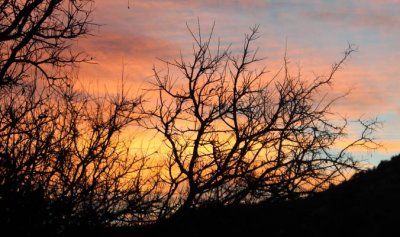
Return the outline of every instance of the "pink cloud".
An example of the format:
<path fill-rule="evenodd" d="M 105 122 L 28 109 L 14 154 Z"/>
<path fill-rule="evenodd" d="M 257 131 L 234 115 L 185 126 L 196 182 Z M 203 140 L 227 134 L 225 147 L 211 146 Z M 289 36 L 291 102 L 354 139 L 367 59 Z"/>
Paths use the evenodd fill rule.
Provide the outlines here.
<path fill-rule="evenodd" d="M 99 84 L 100 91 L 105 85 L 111 92 L 120 81 L 122 72 L 124 69 L 124 76 L 128 83 L 131 82 L 133 87 L 137 87 L 152 76 L 152 71 L 153 64 L 157 63 L 157 58 L 170 58 L 174 55 L 180 52 L 173 43 L 166 40 L 139 35 L 130 35 L 120 34 L 113 32 L 103 32 L 101 36 L 89 37 L 87 39 L 79 41 L 77 47 L 93 57 L 95 64 L 81 64 L 80 69 L 80 80 L 86 84 Z"/>
<path fill-rule="evenodd" d="M 327 1 L 315 0 L 306 2 L 294 1 L 269 1 L 259 0 L 255 1 L 237 0 L 206 1 L 160 0 L 130 0 L 128 10 L 128 1 L 97 0 L 93 20 L 102 26 L 94 30 L 95 36 L 79 42 L 79 46 L 95 57 L 97 65 L 82 65 L 81 74 L 84 80 L 98 80 L 109 89 L 120 80 L 123 63 L 125 68 L 125 76 L 132 84 L 132 88 L 140 88 L 147 81 L 151 80 L 153 64 L 158 64 L 157 58 L 170 59 L 177 58 L 181 49 L 184 54 L 192 49 L 192 40 L 186 29 L 186 22 L 196 28 L 198 16 L 205 34 L 216 21 L 215 39 L 221 38 L 223 44 L 233 43 L 232 48 L 236 51 L 241 49 L 244 36 L 250 26 L 261 22 L 261 38 L 254 44 L 260 48 L 260 56 L 267 59 L 256 66 L 266 66 L 271 72 L 265 76 L 267 81 L 281 66 L 285 48 L 285 38 L 288 37 L 288 53 L 293 73 L 297 73 L 297 66 L 301 68 L 303 77 L 311 80 L 315 74 L 326 74 L 330 70 L 331 64 L 340 59 L 349 39 L 356 40 L 361 49 L 344 66 L 337 74 L 332 88 L 327 88 L 327 92 L 338 95 L 353 89 L 348 96 L 337 104 L 336 111 L 354 117 L 362 115 L 373 116 L 392 112 L 400 116 L 400 94 L 396 91 L 400 87 L 398 61 L 400 55 L 396 47 L 398 38 L 397 27 L 400 23 L 400 16 L 387 9 L 392 5 L 394 10 L 400 1 Z"/>

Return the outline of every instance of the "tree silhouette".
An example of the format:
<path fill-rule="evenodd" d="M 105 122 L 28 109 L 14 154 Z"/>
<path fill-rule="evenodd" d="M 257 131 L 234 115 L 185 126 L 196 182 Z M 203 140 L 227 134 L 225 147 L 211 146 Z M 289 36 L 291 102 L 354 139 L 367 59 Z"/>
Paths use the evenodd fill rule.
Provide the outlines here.
<path fill-rule="evenodd" d="M 129 143 L 120 136 L 123 130 L 137 118 L 133 111 L 140 101 L 136 99 L 129 99 L 122 93 L 114 97 L 96 98 L 75 90 L 72 86 L 57 86 L 63 91 L 55 91 L 51 86 L 40 90 L 33 85 L 31 87 L 21 86 L 7 90 L 9 97 L 0 98 L 0 120 L 2 121 L 0 129 L 0 167 L 1 203 L 8 208 L 2 209 L 3 224 L 8 222 L 25 226 L 25 230 L 29 230 L 29 223 L 21 223 L 21 216 L 28 216 L 42 213 L 40 228 L 48 228 L 47 225 L 55 227 L 57 232 L 70 228 L 97 226 L 105 226 L 110 224 L 142 221 L 140 215 L 152 201 L 145 201 L 144 188 L 151 189 L 149 184 L 144 183 L 141 175 L 147 158 L 132 155 L 129 151 Z M 34 196 L 42 206 L 18 209 L 32 201 L 30 196 Z"/>
<path fill-rule="evenodd" d="M 88 33 L 91 22 L 89 18 L 92 11 L 92 0 L 5 0 L 0 3 L 0 86 L 18 83 L 29 77 L 29 73 L 34 69 L 38 70 L 44 77 L 50 80 L 67 78 L 68 73 L 64 70 L 67 66 L 87 60 L 80 52 L 74 52 L 70 46 L 73 39 L 80 37 Z"/>
<path fill-rule="evenodd" d="M 86 61 L 81 52 L 75 52 L 71 46 L 73 40 L 88 34 L 91 23 L 89 19 L 92 8 L 90 0 L 5 0 L 0 3 L 0 196 L 0 224 L 3 232 L 19 235 L 50 234 L 61 234 L 72 229 L 143 223 L 158 197 L 150 193 L 157 181 L 148 175 L 145 181 L 142 175 L 148 169 L 146 157 L 136 156 L 129 151 L 130 142 L 121 135 L 138 117 L 135 110 L 142 99 L 128 97 L 122 86 L 120 91 L 115 95 L 94 96 L 84 90 L 76 89 L 72 72 L 78 62 Z"/>
<path fill-rule="evenodd" d="M 354 49 L 349 47 L 340 61 L 334 64 L 327 76 L 318 76 L 312 80 L 303 79 L 300 72 L 292 75 L 286 55 L 281 72 L 267 79 L 265 68 L 257 69 L 261 60 L 251 45 L 258 37 L 258 27 L 251 28 L 250 33 L 246 35 L 241 53 L 235 54 L 230 48 L 222 49 L 220 44 L 212 45 L 213 29 L 208 37 L 202 37 L 199 25 L 197 33 L 188 28 L 193 40 L 193 52 L 188 60 L 184 56 L 172 61 L 165 61 L 165 70 L 154 69 L 155 82 L 153 90 L 158 95 L 157 104 L 150 109 L 142 108 L 148 119 L 140 121 L 141 125 L 147 128 L 157 130 L 164 140 L 167 159 L 167 166 L 163 172 L 163 179 L 168 187 L 164 204 L 160 216 L 178 215 L 191 207 L 198 207 L 211 202 L 226 205 L 230 204 L 292 199 L 322 190 L 331 183 L 344 178 L 347 170 L 354 170 L 358 168 L 358 162 L 347 153 L 350 147 L 375 145 L 370 136 L 377 124 L 376 120 L 362 122 L 364 129 L 359 138 L 349 144 L 342 150 L 335 152 L 336 145 L 346 134 L 347 120 L 333 114 L 331 107 L 338 98 L 330 100 L 322 94 L 324 87 L 331 85 L 335 75 Z"/>

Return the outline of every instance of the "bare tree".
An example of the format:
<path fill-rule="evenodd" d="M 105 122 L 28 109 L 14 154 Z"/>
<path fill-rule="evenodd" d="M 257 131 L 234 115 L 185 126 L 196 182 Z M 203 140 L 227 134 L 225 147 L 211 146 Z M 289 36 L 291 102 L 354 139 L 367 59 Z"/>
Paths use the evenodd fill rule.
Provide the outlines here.
<path fill-rule="evenodd" d="M 2 223 L 25 225 L 24 230 L 29 230 L 29 223 L 21 222 L 20 216 L 34 216 L 38 213 L 43 213 L 36 228 L 47 228 L 54 227 L 57 232 L 70 228 L 144 223 L 156 199 L 152 192 L 156 180 L 151 178 L 146 157 L 137 156 L 129 151 L 130 144 L 129 139 L 123 138 L 122 133 L 138 118 L 134 111 L 140 101 L 138 98 L 130 99 L 122 92 L 115 96 L 97 98 L 76 90 L 69 83 L 68 86 L 56 86 L 63 91 L 55 91 L 51 86 L 40 89 L 34 85 L 14 88 L 7 90 L 9 97 L 0 98 L 0 181 L 2 212 Z M 19 209 L 21 205 L 25 205 L 32 201 L 25 199 L 34 194 L 40 199 L 43 206 Z M 20 200 L 16 200 L 16 195 Z"/>
<path fill-rule="evenodd" d="M 347 170 L 359 169 L 358 162 L 349 155 L 348 150 L 355 146 L 372 146 L 376 145 L 370 137 L 377 124 L 376 120 L 363 122 L 364 129 L 359 138 L 340 151 L 336 152 L 338 142 L 346 135 L 347 120 L 333 113 L 331 107 L 338 98 L 330 100 L 323 93 L 327 86 L 331 86 L 335 75 L 354 49 L 349 47 L 340 61 L 334 64 L 327 76 L 318 76 L 312 80 L 304 80 L 299 72 L 292 76 L 286 56 L 281 71 L 274 76 L 267 77 L 265 68 L 258 69 L 261 60 L 251 45 L 258 37 L 258 27 L 251 28 L 250 34 L 246 34 L 241 54 L 234 54 L 230 48 L 221 49 L 220 44 L 212 45 L 212 31 L 207 38 L 202 37 L 199 26 L 197 33 L 188 28 L 194 41 L 192 54 L 188 60 L 183 56 L 176 60 L 165 61 L 165 70 L 154 69 L 155 81 L 153 91 L 158 95 L 157 104 L 150 109 L 142 108 L 144 114 L 148 115 L 148 119 L 139 121 L 143 127 L 157 130 L 162 135 L 167 153 L 166 167 L 161 176 L 166 184 L 163 208 L 160 209 L 160 216 L 165 217 L 210 202 L 214 202 L 225 205 L 237 203 L 292 199 L 322 190 L 331 183 L 345 177 Z"/>
<path fill-rule="evenodd" d="M 153 209 L 158 196 L 153 193 L 157 183 L 157 176 L 151 176 L 147 162 L 148 158 L 136 155 L 129 151 L 130 143 L 122 134 L 134 122 L 139 118 L 134 111 L 142 99 L 128 97 L 123 87 L 116 96 L 107 95 L 96 97 L 84 91 L 75 89 L 71 71 L 77 63 L 87 60 L 81 52 L 75 52 L 71 46 L 73 40 L 88 34 L 91 24 L 92 0 L 5 0 L 0 2 L 0 191 L 1 229 L 21 232 L 34 234 L 35 230 L 49 232 L 53 234 L 63 232 L 71 228 L 145 223 Z"/>
<path fill-rule="evenodd" d="M 72 40 L 87 34 L 91 23 L 89 17 L 92 10 L 92 0 L 5 0 L 0 3 L 0 86 L 18 83 L 24 81 L 28 77 L 30 72 L 34 69 L 40 72 L 44 78 L 51 80 L 63 78 L 66 78 L 65 67 L 87 59 L 81 53 L 73 51 L 70 47 Z"/>

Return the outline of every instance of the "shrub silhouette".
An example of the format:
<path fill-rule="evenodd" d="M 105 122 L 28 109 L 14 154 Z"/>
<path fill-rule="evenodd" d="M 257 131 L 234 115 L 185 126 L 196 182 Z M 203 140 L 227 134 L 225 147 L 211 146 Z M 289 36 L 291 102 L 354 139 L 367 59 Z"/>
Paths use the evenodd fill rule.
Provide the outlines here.
<path fill-rule="evenodd" d="M 394 157 L 389 161 L 382 161 L 378 167 L 370 170 L 358 173 L 349 180 L 332 187 L 326 191 L 316 194 L 304 199 L 274 203 L 263 203 L 252 205 L 240 205 L 231 207 L 213 206 L 192 210 L 179 218 L 149 229 L 139 230 L 131 230 L 131 233 L 135 233 L 139 236 L 144 236 L 162 234 L 174 234 L 178 236 L 203 236 L 209 234 L 212 229 L 212 234 L 221 235 L 246 236 L 264 233 L 269 236 L 336 236 L 340 235 L 363 236 L 395 236 L 400 234 L 397 224 L 400 205 L 398 201 L 400 197 L 400 155 Z"/>

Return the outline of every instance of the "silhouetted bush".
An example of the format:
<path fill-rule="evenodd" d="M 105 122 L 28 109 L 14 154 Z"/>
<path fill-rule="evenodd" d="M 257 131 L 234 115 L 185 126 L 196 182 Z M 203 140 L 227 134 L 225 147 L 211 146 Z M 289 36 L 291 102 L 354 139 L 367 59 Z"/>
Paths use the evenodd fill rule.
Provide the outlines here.
<path fill-rule="evenodd" d="M 350 180 L 332 187 L 328 190 L 311 196 L 304 199 L 274 203 L 267 202 L 254 205 L 242 205 L 226 207 L 222 206 L 217 206 L 192 210 L 184 215 L 165 223 L 143 230 L 132 229 L 130 233 L 135 233 L 139 236 L 157 235 L 159 234 L 179 236 L 203 236 L 211 234 L 225 236 L 250 236 L 254 235 L 279 236 L 380 236 L 396 236 L 400 234 L 400 230 L 397 225 L 400 206 L 400 155 L 394 157 L 389 161 L 384 161 L 376 168 L 354 175 Z"/>

